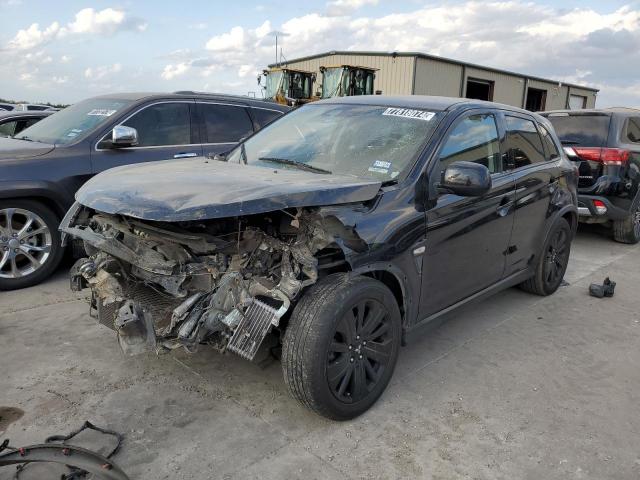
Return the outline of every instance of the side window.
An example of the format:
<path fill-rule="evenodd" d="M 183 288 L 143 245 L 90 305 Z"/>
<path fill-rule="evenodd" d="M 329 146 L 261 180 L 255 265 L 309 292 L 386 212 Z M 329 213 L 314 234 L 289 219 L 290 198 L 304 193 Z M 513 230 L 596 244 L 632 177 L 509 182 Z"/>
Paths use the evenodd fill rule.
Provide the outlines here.
<path fill-rule="evenodd" d="M 495 118 L 493 114 L 479 114 L 470 116 L 462 120 L 450 134 L 439 156 L 443 170 L 452 163 L 458 161 L 469 161 L 485 165 L 491 173 L 502 172 L 502 168 L 497 129 Z"/>
<path fill-rule="evenodd" d="M 518 168 L 545 161 L 544 151 L 541 139 L 535 124 L 532 120 L 511 116 L 506 116 L 506 124 L 507 130 L 506 147 L 513 167 Z"/>
<path fill-rule="evenodd" d="M 0 125 L 0 137 L 9 137 L 14 136 L 17 123 L 17 121 L 9 121 L 11 122 L 7 122 Z"/>
<path fill-rule="evenodd" d="M 540 125 L 540 129 L 542 134 L 543 141 L 546 151 L 549 161 L 557 158 L 561 155 L 560 154 L 551 134 L 544 126 Z"/>
<path fill-rule="evenodd" d="M 635 143 L 640 143 L 640 117 L 632 117 L 627 120 L 626 133 L 626 137 L 628 141 Z"/>
<path fill-rule="evenodd" d="M 258 130 L 262 128 L 276 119 L 280 117 L 283 113 L 275 111 L 257 108 L 252 108 L 251 111 Z"/>
<path fill-rule="evenodd" d="M 138 133 L 138 146 L 144 147 L 149 146 L 157 146 L 186 145 L 191 143 L 190 109 L 188 103 L 163 103 L 152 105 L 144 109 L 122 124 L 136 129 Z"/>
<path fill-rule="evenodd" d="M 205 129 L 205 138 L 204 143 L 234 143 L 253 132 L 253 126 L 250 118 L 245 108 L 241 106 L 235 106 L 203 103 L 199 105 Z"/>

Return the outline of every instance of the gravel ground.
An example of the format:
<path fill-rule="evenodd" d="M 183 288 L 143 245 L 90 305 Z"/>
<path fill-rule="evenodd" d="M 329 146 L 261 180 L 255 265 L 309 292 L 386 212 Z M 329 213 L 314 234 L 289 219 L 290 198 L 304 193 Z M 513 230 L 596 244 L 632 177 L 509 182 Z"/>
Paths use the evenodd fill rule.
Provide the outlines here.
<path fill-rule="evenodd" d="M 0 292 L 0 439 L 9 437 L 13 446 L 42 442 L 46 436 L 72 431 L 86 419 L 127 434 L 123 449 L 115 461 L 134 479 L 324 479 L 328 478 L 525 479 L 640 479 L 640 246 L 618 245 L 594 229 L 581 230 L 574 244 L 566 285 L 551 297 L 541 298 L 512 289 L 462 311 L 440 327 L 422 335 L 403 349 L 391 386 L 370 412 L 353 421 L 335 424 L 301 408 L 287 395 L 278 362 L 252 364 L 232 355 L 223 356 L 205 349 L 192 356 L 182 352 L 161 356 L 123 357 L 113 333 L 90 318 L 83 294 L 70 293 L 65 271 L 41 286 L 14 292 Z M 596 299 L 587 295 L 588 284 L 602 281 L 608 274 L 618 283 L 614 299 Z M 56 478 L 51 467 L 26 469 L 22 478 Z M 105 448 L 100 437 L 85 435 L 77 441 L 91 448 Z M 14 467 L 0 468 L 0 479 L 11 478 Z"/>

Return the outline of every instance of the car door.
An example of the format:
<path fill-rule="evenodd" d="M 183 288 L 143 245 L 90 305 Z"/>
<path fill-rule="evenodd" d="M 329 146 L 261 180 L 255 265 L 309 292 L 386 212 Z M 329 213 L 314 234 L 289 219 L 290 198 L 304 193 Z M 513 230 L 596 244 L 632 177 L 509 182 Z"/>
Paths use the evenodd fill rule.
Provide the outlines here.
<path fill-rule="evenodd" d="M 205 101 L 198 101 L 196 105 L 200 126 L 200 134 L 203 141 L 203 155 L 210 156 L 228 152 L 242 139 L 252 134 L 254 130 L 252 121 L 244 105 L 221 102 Z"/>
<path fill-rule="evenodd" d="M 492 187 L 488 193 L 480 197 L 465 197 L 445 192 L 439 193 L 432 207 L 427 212 L 426 248 L 423 261 L 423 278 L 420 305 L 420 315 L 425 318 L 503 279 L 505 264 L 505 251 L 509 243 L 513 221 L 513 204 L 514 182 L 504 168 L 504 161 L 500 146 L 501 125 L 495 112 L 488 110 L 477 110 L 466 114 L 452 125 L 445 136 L 431 166 L 430 177 L 440 179 L 446 167 L 456 161 L 469 161 L 483 164 L 491 171 Z"/>
<path fill-rule="evenodd" d="M 177 100 L 175 101 L 157 101 L 141 107 L 118 124 L 135 128 L 138 134 L 138 145 L 129 147 L 111 148 L 108 140 L 110 132 L 104 135 L 96 144 L 92 154 L 92 162 L 95 173 L 118 166 L 135 163 L 182 158 L 197 157 L 202 155 L 202 147 L 200 143 L 198 129 L 194 127 L 193 114 L 194 100 Z"/>
<path fill-rule="evenodd" d="M 566 190 L 560 188 L 561 176 L 560 155 L 549 133 L 544 126 L 540 125 L 531 117 L 523 113 L 504 112 L 504 117 L 506 133 L 503 148 L 507 155 L 508 169 L 512 174 L 515 184 L 515 210 L 513 231 L 507 257 L 506 274 L 509 275 L 527 268 L 531 261 L 539 252 L 546 232 L 545 227 L 548 218 L 553 212 L 550 201 L 554 195 L 561 195 Z"/>

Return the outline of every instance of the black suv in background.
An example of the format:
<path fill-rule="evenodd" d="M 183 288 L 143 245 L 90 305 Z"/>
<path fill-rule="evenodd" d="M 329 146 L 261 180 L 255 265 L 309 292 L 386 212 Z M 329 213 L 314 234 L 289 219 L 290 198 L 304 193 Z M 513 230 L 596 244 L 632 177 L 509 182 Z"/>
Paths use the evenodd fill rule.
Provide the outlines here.
<path fill-rule="evenodd" d="M 245 97 L 182 92 L 172 94 L 122 93 L 92 98 L 77 103 L 37 123 L 11 138 L 0 138 L 0 290 L 20 288 L 38 283 L 53 272 L 63 256 L 58 229 L 59 221 L 73 202 L 75 193 L 85 181 L 98 172 L 122 165 L 168 159 L 210 156 L 231 150 L 239 140 L 252 134 L 287 111 L 287 107 Z"/>
<path fill-rule="evenodd" d="M 574 111 L 554 111 L 542 113 L 553 125 L 570 160 L 576 163 L 579 169 L 579 221 L 587 223 L 602 223 L 612 225 L 614 239 L 618 242 L 636 244 L 640 239 L 640 110 L 625 108 L 610 108 Z"/>

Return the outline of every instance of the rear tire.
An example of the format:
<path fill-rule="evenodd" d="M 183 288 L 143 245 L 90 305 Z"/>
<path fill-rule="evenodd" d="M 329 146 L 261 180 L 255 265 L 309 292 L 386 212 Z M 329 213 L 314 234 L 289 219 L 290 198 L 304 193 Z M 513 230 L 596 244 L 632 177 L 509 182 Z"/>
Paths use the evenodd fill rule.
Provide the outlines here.
<path fill-rule="evenodd" d="M 362 414 L 373 405 L 384 391 L 392 375 L 399 352 L 401 336 L 401 315 L 395 298 L 390 290 L 382 283 L 372 278 L 341 273 L 327 276 L 309 289 L 295 307 L 285 333 L 282 352 L 282 365 L 285 382 L 292 396 L 304 406 L 320 415 L 336 420 L 347 420 Z"/>
<path fill-rule="evenodd" d="M 520 287 L 525 291 L 542 296 L 546 296 L 554 293 L 558 288 L 562 282 L 568 264 L 572 235 L 571 228 L 566 220 L 561 218 L 554 225 L 550 231 L 545 242 L 542 252 L 537 262 L 534 276 L 521 284 Z"/>
<path fill-rule="evenodd" d="M 57 215 L 47 207 L 39 202 L 30 200 L 17 199 L 0 201 L 0 290 L 10 290 L 22 288 L 38 284 L 47 278 L 55 271 L 63 257 L 64 251 L 60 244 L 59 219 Z"/>
<path fill-rule="evenodd" d="M 621 243 L 630 244 L 637 244 L 640 240 L 640 202 L 636 207 L 635 211 L 623 220 L 613 221 L 613 232 L 614 240 Z"/>

